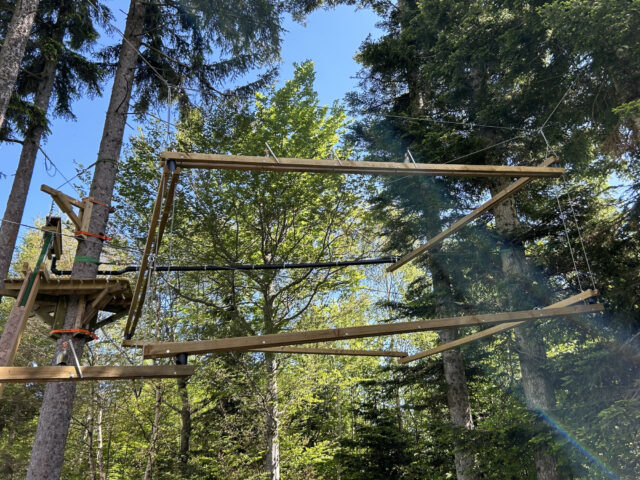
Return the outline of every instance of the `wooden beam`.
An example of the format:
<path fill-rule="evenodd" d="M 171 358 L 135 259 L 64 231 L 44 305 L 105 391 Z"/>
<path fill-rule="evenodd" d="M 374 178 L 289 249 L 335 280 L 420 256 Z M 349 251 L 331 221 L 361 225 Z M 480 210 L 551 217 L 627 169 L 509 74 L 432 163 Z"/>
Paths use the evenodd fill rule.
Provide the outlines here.
<path fill-rule="evenodd" d="M 163 152 L 161 156 L 163 166 L 169 160 L 175 160 L 178 166 L 185 168 L 241 170 L 326 173 L 359 174 L 423 175 L 438 175 L 472 177 L 484 176 L 489 177 L 503 176 L 510 177 L 558 177 L 566 170 L 559 168 L 524 166 L 475 165 L 446 164 L 400 163 L 361 161 L 286 158 L 276 158 L 271 157 L 209 154 L 174 152 Z"/>
<path fill-rule="evenodd" d="M 29 316 L 34 305 L 38 290 L 41 275 L 39 273 L 34 276 L 34 280 L 24 306 L 21 306 L 22 300 L 26 292 L 30 279 L 30 275 L 26 275 L 23 284 L 7 320 L 4 329 L 0 338 L 0 366 L 9 366 L 13 364 L 19 344 Z"/>
<path fill-rule="evenodd" d="M 392 272 L 418 257 L 425 252 L 439 244 L 445 239 L 456 232 L 481 215 L 506 199 L 519 191 L 535 179 L 532 177 L 523 177 L 513 183 L 493 196 L 487 201 L 462 218 L 453 223 L 451 226 L 435 236 L 426 243 L 400 258 L 394 263 L 387 268 L 387 272 Z M 559 160 L 555 157 L 550 157 L 543 162 L 539 168 L 545 168 Z"/>
<path fill-rule="evenodd" d="M 356 356 L 371 356 L 394 357 L 406 357 L 409 353 L 397 351 L 375 350 L 359 350 L 347 349 L 325 348 L 297 347 L 268 347 L 266 348 L 257 348 L 248 350 L 244 349 L 238 350 L 245 352 L 270 352 L 277 353 L 300 354 L 335 355 Z M 142 348 L 146 345 L 155 342 L 130 340 L 122 340 L 122 347 L 138 348 Z"/>
<path fill-rule="evenodd" d="M 155 200 L 151 218 L 149 232 L 147 237 L 138 275 L 130 306 L 129 315 L 125 328 L 125 337 L 129 335 L 130 327 L 138 307 L 138 303 L 142 294 L 143 286 L 146 286 L 146 273 L 149 255 L 156 235 L 156 228 L 162 205 L 164 194 L 169 177 L 167 167 L 165 166 L 160 180 L 157 195 Z"/>
<path fill-rule="evenodd" d="M 78 207 L 81 214 L 82 210 L 83 204 L 80 202 L 58 190 L 43 184 L 40 190 L 52 196 L 53 199 L 59 207 L 69 218 L 73 222 L 77 229 L 81 229 L 82 223 L 81 219 L 73 210 L 73 206 Z"/>
<path fill-rule="evenodd" d="M 169 185 L 168 191 L 164 200 L 164 205 L 157 230 L 157 234 L 151 235 L 151 228 L 149 234 L 152 238 L 152 247 L 150 251 L 153 250 L 154 254 L 157 254 L 162 240 L 169 213 L 173 202 L 175 191 L 178 181 L 180 170 L 178 167 L 170 177 L 171 181 Z M 143 276 L 140 275 L 139 278 L 143 278 L 139 297 L 137 301 L 137 307 L 131 316 L 131 310 L 127 322 L 127 327 L 125 334 L 129 336 L 133 335 L 142 312 L 146 296 L 147 284 L 150 280 L 151 272 L 145 271 Z M 143 273 L 142 266 L 139 272 Z"/>
<path fill-rule="evenodd" d="M 86 328 L 97 314 L 101 311 L 106 309 L 107 305 L 110 303 L 114 296 L 118 295 L 124 289 L 117 287 L 109 287 L 102 290 L 99 295 L 94 298 L 92 302 L 88 305 L 86 310 L 83 314 L 82 322 L 83 328 Z"/>
<path fill-rule="evenodd" d="M 43 279 L 40 284 L 40 292 L 50 295 L 68 295 L 72 294 L 83 295 L 98 295 L 104 288 L 111 287 L 122 287 L 125 296 L 130 296 L 129 280 L 125 278 L 75 278 L 65 277 L 63 278 L 57 278 Z M 23 282 L 23 278 L 9 278 L 5 280 L 5 288 L 1 290 L 1 294 L 13 297 L 15 298 Z"/>
<path fill-rule="evenodd" d="M 455 340 L 438 346 L 420 353 L 401 359 L 398 363 L 407 363 L 455 348 L 482 338 L 485 338 L 500 332 L 515 328 L 528 322 L 524 321 L 504 323 Z M 598 295 L 598 291 L 589 289 L 566 299 L 543 308 L 543 309 L 559 308 L 571 305 Z"/>
<path fill-rule="evenodd" d="M 7 383 L 25 383 L 87 381 L 121 380 L 149 378 L 172 378 L 187 377 L 193 375 L 195 366 L 191 365 L 161 365 L 159 366 L 81 366 L 83 378 L 78 378 L 75 367 L 71 366 L 16 367 L 0 367 L 0 382 Z"/>
<path fill-rule="evenodd" d="M 366 356 L 389 357 L 405 357 L 408 355 L 406 352 L 378 350 L 359 350 L 347 349 L 325 348 L 288 347 L 269 347 L 271 348 L 253 349 L 247 350 L 250 352 L 268 352 L 294 354 L 308 354 L 329 355 L 352 356 Z"/>
<path fill-rule="evenodd" d="M 292 345 L 341 340 L 353 338 L 373 337 L 457 327 L 509 322 L 558 316 L 573 315 L 602 311 L 602 305 L 582 305 L 571 307 L 543 310 L 532 310 L 502 313 L 453 317 L 439 319 L 380 325 L 372 325 L 301 332 L 295 332 L 257 336 L 240 337 L 188 342 L 162 342 L 145 344 L 143 352 L 145 358 L 171 357 L 180 353 L 195 354 L 200 354 Z"/>

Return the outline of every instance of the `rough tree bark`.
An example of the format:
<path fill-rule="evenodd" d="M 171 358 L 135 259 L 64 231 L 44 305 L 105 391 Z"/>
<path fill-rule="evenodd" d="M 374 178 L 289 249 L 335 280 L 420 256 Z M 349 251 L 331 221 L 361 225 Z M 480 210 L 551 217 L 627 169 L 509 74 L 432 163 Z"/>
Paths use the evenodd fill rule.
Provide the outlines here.
<path fill-rule="evenodd" d="M 97 439 L 96 458 L 97 466 L 98 470 L 99 480 L 106 480 L 106 473 L 104 469 L 104 462 L 103 439 L 102 425 L 103 421 L 103 407 L 101 398 L 98 396 L 96 401 L 97 403 L 97 410 L 96 431 Z"/>
<path fill-rule="evenodd" d="M 265 353 L 266 383 L 266 432 L 267 445 L 266 468 L 270 480 L 280 480 L 280 461 L 279 438 L 279 421 L 278 398 L 277 369 L 277 361 L 274 353 Z"/>
<path fill-rule="evenodd" d="M 447 398 L 451 421 L 455 426 L 469 430 L 474 428 L 462 355 L 456 350 L 450 350 L 442 354 L 443 365 L 447 387 Z M 439 316 L 445 316 L 453 313 L 448 307 L 454 294 L 449 276 L 436 263 L 432 262 L 430 269 L 438 304 L 436 309 Z M 409 89 L 409 108 L 412 116 L 417 117 L 423 114 L 424 105 L 422 85 L 419 79 L 419 70 L 415 69 L 407 74 L 407 82 Z M 478 478 L 477 474 L 473 473 L 475 462 L 472 453 L 461 447 L 456 447 L 454 454 L 456 473 L 458 480 L 474 480 Z M 430 239 L 440 231 L 439 212 L 424 212 L 427 217 L 431 216 L 429 223 L 428 234 Z M 457 329 L 447 329 L 438 332 L 441 343 L 446 343 L 457 338 Z M 398 4 L 406 8 L 415 8 L 415 3 L 404 0 Z"/>
<path fill-rule="evenodd" d="M 180 447 L 179 445 L 179 458 L 180 470 L 184 473 L 188 467 L 190 447 L 190 441 L 192 430 L 192 411 L 187 388 L 187 381 L 184 377 L 177 380 L 178 384 L 178 388 L 181 400 L 181 408 L 180 412 L 181 418 Z"/>
<path fill-rule="evenodd" d="M 556 400 L 551 381 L 546 375 L 546 348 L 543 338 L 536 333 L 534 324 L 529 323 L 514 330 L 518 348 L 519 361 L 521 368 L 522 382 L 527 408 L 537 412 L 546 412 L 555 407 Z M 507 275 L 515 290 L 526 293 L 531 281 L 528 272 L 527 262 L 524 251 L 521 245 L 512 245 L 501 252 L 502 271 Z M 512 238 L 514 233 L 520 229 L 521 223 L 518 217 L 514 198 L 510 198 L 493 208 L 496 226 L 501 235 L 506 239 Z M 538 480 L 555 480 L 559 478 L 556 467 L 556 461 L 547 445 L 543 444 L 537 447 L 534 455 Z M 493 181 L 492 194 L 506 187 L 509 179 L 497 179 Z M 506 296 L 516 303 L 523 295 L 516 293 Z M 512 304 L 511 307 L 518 308 L 525 305 Z"/>
<path fill-rule="evenodd" d="M 154 419 L 147 455 L 147 462 L 144 475 L 144 480 L 152 480 L 153 468 L 155 458 L 157 441 L 159 433 L 160 421 L 161 414 L 162 392 L 159 386 L 156 386 L 156 396 L 154 414 Z"/>
<path fill-rule="evenodd" d="M 5 119 L 6 113 L 24 54 L 39 4 L 39 0 L 17 0 L 15 7 L 14 12 L 0 51 L 0 128 L 2 127 Z"/>
<path fill-rule="evenodd" d="M 2 288 L 9 270 L 19 230 L 19 223 L 21 223 L 39 146 L 45 127 L 37 121 L 32 120 L 25 136 L 18 165 L 0 228 L 0 288 Z M 39 80 L 34 99 L 34 106 L 45 114 L 48 110 L 56 74 L 59 56 L 57 49 L 48 55 L 41 71 L 38 75 Z M 64 23 L 65 12 L 61 9 L 57 24 L 54 28 L 53 39 L 56 43 L 62 43 L 66 30 Z"/>
<path fill-rule="evenodd" d="M 104 127 L 96 165 L 89 196 L 110 206 L 117 170 L 117 163 L 121 149 L 127 113 L 129 106 L 137 60 L 143 31 L 146 2 L 138 0 L 132 0 L 130 6 L 124 34 L 126 41 L 123 41 Z M 76 388 L 76 382 L 50 383 L 46 387 L 26 480 L 56 480 L 60 478 L 64 456 L 65 447 Z M 108 218 L 108 207 L 96 204 L 93 209 L 90 224 L 90 232 L 104 235 Z M 102 250 L 102 242 L 87 240 L 79 243 L 75 256 L 99 258 Z M 72 278 L 95 278 L 97 270 L 97 264 L 85 262 L 74 262 Z M 70 297 L 64 328 L 74 328 L 79 298 L 75 296 Z M 86 341 L 82 339 L 72 339 L 73 343 L 80 358 Z M 63 342 L 70 341 L 69 335 L 62 335 L 56 345 L 56 352 L 62 348 Z"/>
<path fill-rule="evenodd" d="M 461 353 L 457 350 L 450 350 L 443 353 L 442 357 L 445 379 L 447 386 L 447 400 L 452 424 L 460 428 L 471 430 L 475 427 L 472 417 L 463 359 Z M 452 287 L 449 276 L 436 265 L 432 265 L 430 269 L 432 273 L 433 284 L 437 297 L 437 316 L 443 316 L 452 313 L 447 305 L 453 297 Z M 458 480 L 474 480 L 480 478 L 474 471 L 475 462 L 472 452 L 460 447 L 456 447 L 454 453 L 454 461 Z M 447 343 L 458 338 L 457 329 L 443 329 L 438 332 L 440 343 Z"/>

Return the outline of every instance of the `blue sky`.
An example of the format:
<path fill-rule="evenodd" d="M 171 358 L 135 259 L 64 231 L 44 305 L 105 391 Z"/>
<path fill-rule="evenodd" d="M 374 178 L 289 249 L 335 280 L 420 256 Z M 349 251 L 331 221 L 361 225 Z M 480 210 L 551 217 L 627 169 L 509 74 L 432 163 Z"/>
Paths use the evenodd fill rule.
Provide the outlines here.
<path fill-rule="evenodd" d="M 317 75 L 316 88 L 323 104 L 329 104 L 344 97 L 345 93 L 355 88 L 356 84 L 355 76 L 359 68 L 353 58 L 363 40 L 371 33 L 374 37 L 380 34 L 375 27 L 378 17 L 369 10 L 357 10 L 353 7 L 343 6 L 328 10 L 316 11 L 307 18 L 304 25 L 290 21 L 285 22 L 286 31 L 282 50 L 281 81 L 292 77 L 294 62 L 299 63 L 308 59 L 314 61 Z M 33 225 L 36 218 L 45 216 L 49 210 L 52 198 L 38 190 L 43 183 L 56 188 L 65 182 L 63 175 L 69 178 L 76 174 L 76 164 L 88 165 L 94 162 L 96 158 L 111 87 L 111 83 L 104 85 L 102 98 L 81 99 L 73 106 L 77 121 L 53 120 L 52 133 L 42 147 L 61 172 L 51 176 L 46 172 L 44 155 L 39 154 L 37 160 L 25 211 L 23 223 Z M 4 213 L 20 152 L 17 145 L 0 143 L 0 171 L 8 176 L 0 178 L 0 209 Z M 129 2 L 125 0 L 117 0 L 108 3 L 114 14 L 116 23 L 123 29 L 125 15 Z M 69 184 L 60 189 L 77 198 L 77 193 Z M 135 132 L 127 127 L 125 134 L 126 139 Z M 104 43 L 113 43 L 119 39 L 110 37 Z M 135 128 L 136 124 L 132 120 L 128 123 Z"/>

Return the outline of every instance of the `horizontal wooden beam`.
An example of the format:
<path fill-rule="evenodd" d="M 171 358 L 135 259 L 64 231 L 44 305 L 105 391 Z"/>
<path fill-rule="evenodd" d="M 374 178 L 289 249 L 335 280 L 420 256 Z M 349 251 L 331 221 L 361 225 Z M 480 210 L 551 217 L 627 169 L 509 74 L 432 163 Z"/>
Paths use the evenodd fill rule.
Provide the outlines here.
<path fill-rule="evenodd" d="M 173 152 L 162 152 L 161 157 L 163 164 L 168 160 L 175 160 L 178 166 L 184 168 L 239 170 L 268 171 L 358 174 L 453 176 L 474 177 L 556 177 L 561 175 L 566 171 L 562 168 L 531 166 L 477 165 L 449 164 L 403 163 L 361 161 L 290 158 L 210 154 Z"/>
<path fill-rule="evenodd" d="M 129 280 L 125 278 L 112 279 L 100 278 L 95 278 L 85 279 L 64 277 L 66 278 L 56 278 L 42 279 L 39 290 L 41 293 L 49 295 L 67 295 L 71 294 L 82 295 L 100 294 L 105 288 L 114 287 L 118 287 L 122 290 L 122 294 L 131 298 L 131 292 Z M 3 295 L 15 297 L 19 291 L 24 278 L 7 278 L 4 283 L 4 287 L 1 293 Z"/>
<path fill-rule="evenodd" d="M 238 350 L 246 352 L 267 352 L 293 354 L 307 354 L 330 355 L 359 356 L 404 357 L 408 356 L 408 353 L 399 351 L 373 350 L 361 350 L 347 349 L 325 348 L 299 347 L 269 347 L 265 348 L 257 348 L 248 350 L 244 349 Z M 142 348 L 146 345 L 155 342 L 130 340 L 122 340 L 122 347 Z"/>
<path fill-rule="evenodd" d="M 532 177 L 523 177 L 513 183 L 493 196 L 487 201 L 462 218 L 457 221 L 440 233 L 436 235 L 426 243 L 402 257 L 386 269 L 391 273 L 439 244 L 444 240 L 484 213 L 519 191 L 535 179 Z M 540 168 L 547 167 L 559 160 L 555 157 L 550 157 L 541 164 Z"/>
<path fill-rule="evenodd" d="M 515 328 L 527 322 L 528 321 L 519 321 L 500 324 L 470 335 L 445 343 L 433 348 L 417 354 L 409 356 L 400 360 L 399 363 L 408 363 L 449 350 L 468 343 L 511 329 Z M 543 309 L 559 308 L 571 305 L 598 295 L 598 291 L 589 289 L 566 299 L 543 308 Z"/>
<path fill-rule="evenodd" d="M 162 342 L 145 344 L 144 350 L 144 358 L 171 357 L 180 353 L 195 354 L 201 354 L 242 350 L 341 340 L 355 338 L 371 337 L 434 330 L 457 327 L 509 322 L 558 316 L 574 315 L 602 311 L 602 305 L 584 305 L 578 306 L 544 310 L 532 310 L 502 313 L 464 316 L 401 323 L 343 328 L 253 336 L 186 342 Z"/>
<path fill-rule="evenodd" d="M 397 351 L 373 350 L 359 350 L 349 349 L 298 347 L 268 347 L 270 348 L 254 349 L 247 350 L 251 352 L 272 352 L 277 353 L 300 354 L 336 355 L 345 356 L 366 356 L 389 357 L 400 357 L 400 358 L 408 356 L 409 353 Z"/>
<path fill-rule="evenodd" d="M 159 366 L 87 366 L 81 367 L 83 378 L 78 377 L 75 367 L 71 366 L 14 367 L 0 367 L 0 383 L 25 383 L 84 381 L 122 380 L 148 378 L 174 378 L 191 376 L 194 372 L 194 365 L 161 365 Z"/>

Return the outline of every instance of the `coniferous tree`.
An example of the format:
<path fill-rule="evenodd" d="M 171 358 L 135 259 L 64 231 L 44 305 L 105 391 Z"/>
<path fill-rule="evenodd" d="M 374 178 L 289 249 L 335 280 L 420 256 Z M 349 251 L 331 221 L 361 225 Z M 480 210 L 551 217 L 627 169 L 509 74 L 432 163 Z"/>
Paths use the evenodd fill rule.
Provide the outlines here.
<path fill-rule="evenodd" d="M 39 4 L 39 0 L 17 0 L 15 4 L 11 21 L 4 37 L 2 48 L 0 51 L 0 129 L 3 125 L 5 120 L 6 111 L 9 105 L 24 54 Z"/>
<path fill-rule="evenodd" d="M 122 42 L 118 50 L 118 61 L 111 95 L 89 195 L 102 204 L 110 205 L 130 102 L 133 94 L 137 99 L 140 112 L 153 101 L 168 98 L 171 86 L 177 86 L 178 98 L 189 85 L 197 84 L 206 94 L 214 84 L 276 61 L 279 48 L 280 18 L 284 11 L 302 12 L 307 5 L 301 6 L 295 2 L 284 4 L 267 1 L 249 1 L 238 4 L 200 2 L 156 4 L 139 0 L 131 0 Z M 27 478 L 31 479 L 58 478 L 62 467 L 64 447 L 71 415 L 76 386 L 71 384 L 48 384 L 45 394 Z M 109 208 L 99 204 L 93 209 L 89 226 L 91 232 L 102 236 L 106 232 Z M 85 240 L 79 243 L 76 256 L 100 259 L 102 245 L 100 241 Z M 75 262 L 72 275 L 76 278 L 94 278 L 98 269 L 95 263 Z M 66 313 L 65 328 L 71 328 L 74 324 L 79 302 L 72 300 Z M 149 59 L 141 57 L 141 48 L 150 41 L 158 42 L 146 48 L 157 53 L 158 69 Z M 82 354 L 85 341 L 63 335 L 56 347 L 56 351 L 61 350 L 63 341 L 73 341 L 76 351 Z M 149 93 L 155 90 L 145 90 L 145 83 L 152 78 L 165 87 L 159 94 Z M 209 56 L 218 53 L 223 60 L 215 64 L 208 62 Z M 183 54 L 177 58 L 170 54 Z M 181 67 L 183 76 L 172 72 L 180 72 Z M 167 37 L 157 37 L 161 33 Z"/>

